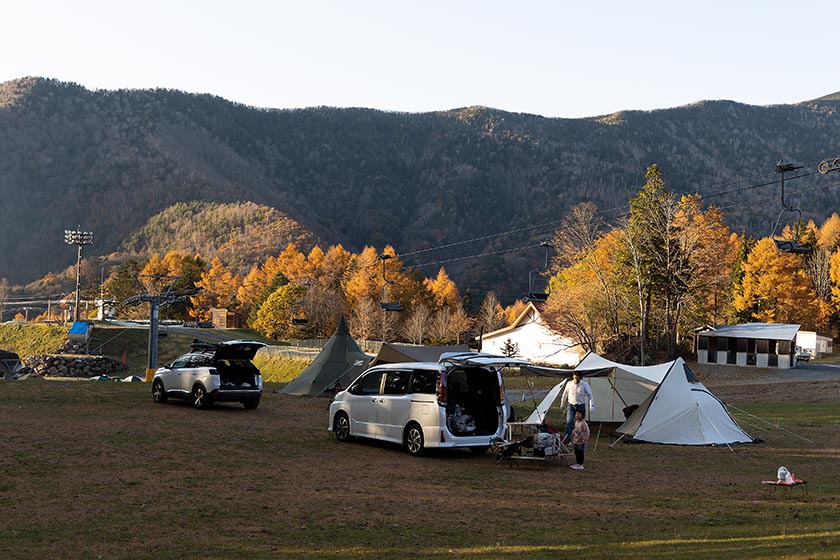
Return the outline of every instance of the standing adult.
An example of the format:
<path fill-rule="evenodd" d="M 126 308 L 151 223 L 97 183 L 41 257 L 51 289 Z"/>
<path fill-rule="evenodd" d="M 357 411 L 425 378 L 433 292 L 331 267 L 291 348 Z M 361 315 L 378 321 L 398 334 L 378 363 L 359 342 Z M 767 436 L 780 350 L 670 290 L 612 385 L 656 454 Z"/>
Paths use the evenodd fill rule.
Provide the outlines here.
<path fill-rule="evenodd" d="M 561 400 L 561 410 L 568 402 L 567 420 L 565 434 L 567 443 L 571 441 L 571 437 L 575 422 L 575 413 L 579 411 L 583 414 L 583 419 L 586 419 L 586 405 L 588 400 L 590 416 L 595 407 L 594 398 L 591 388 L 587 382 L 583 381 L 581 373 L 576 371 L 573 375 L 572 381 L 566 383 Z"/>

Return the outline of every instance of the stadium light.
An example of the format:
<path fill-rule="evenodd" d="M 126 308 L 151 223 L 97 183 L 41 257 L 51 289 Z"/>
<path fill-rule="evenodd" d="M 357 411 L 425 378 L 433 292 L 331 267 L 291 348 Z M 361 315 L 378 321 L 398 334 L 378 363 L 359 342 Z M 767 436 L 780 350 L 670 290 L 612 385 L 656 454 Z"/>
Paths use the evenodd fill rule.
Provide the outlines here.
<path fill-rule="evenodd" d="M 65 230 L 65 242 L 70 245 L 76 245 L 78 248 L 75 300 L 73 316 L 73 322 L 78 321 L 79 315 L 80 291 L 80 280 L 82 253 L 82 247 L 85 245 L 93 245 L 93 232 L 89 232 L 78 230 Z"/>

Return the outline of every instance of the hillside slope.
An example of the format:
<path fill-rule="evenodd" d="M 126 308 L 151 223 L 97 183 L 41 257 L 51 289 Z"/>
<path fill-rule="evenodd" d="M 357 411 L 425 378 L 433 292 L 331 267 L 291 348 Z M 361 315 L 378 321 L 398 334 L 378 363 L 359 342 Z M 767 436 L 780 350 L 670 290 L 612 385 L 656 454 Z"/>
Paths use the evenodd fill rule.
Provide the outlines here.
<path fill-rule="evenodd" d="M 810 165 L 840 153 L 840 104 L 835 95 L 797 105 L 758 107 L 723 101 L 707 101 L 680 108 L 647 112 L 633 111 L 585 119 L 551 119 L 478 107 L 423 114 L 390 113 L 363 109 L 264 110 L 232 103 L 217 97 L 166 90 L 89 91 L 77 85 L 39 78 L 27 78 L 0 84 L 0 218 L 0 274 L 19 284 L 73 264 L 76 251 L 63 244 L 63 230 L 78 226 L 95 233 L 95 245 L 86 253 L 103 255 L 136 242 L 149 218 L 181 202 L 247 202 L 274 208 L 327 244 L 340 243 L 353 250 L 392 243 L 403 254 L 538 224 L 545 226 L 406 257 L 407 264 L 436 263 L 420 271 L 429 276 L 442 260 L 461 286 L 521 286 L 543 255 L 538 251 L 513 252 L 493 258 L 450 261 L 489 250 L 502 251 L 528 245 L 548 234 L 571 205 L 589 199 L 616 216 L 643 184 L 646 166 L 659 162 L 672 191 L 735 192 L 706 199 L 725 207 L 731 226 L 766 235 L 780 208 L 777 186 L 743 190 L 747 186 L 777 180 L 772 168 L 779 159 Z M 838 207 L 838 189 L 830 188 L 831 178 L 814 175 L 790 183 L 791 190 L 815 188 L 799 201 L 806 217 L 823 218 Z"/>

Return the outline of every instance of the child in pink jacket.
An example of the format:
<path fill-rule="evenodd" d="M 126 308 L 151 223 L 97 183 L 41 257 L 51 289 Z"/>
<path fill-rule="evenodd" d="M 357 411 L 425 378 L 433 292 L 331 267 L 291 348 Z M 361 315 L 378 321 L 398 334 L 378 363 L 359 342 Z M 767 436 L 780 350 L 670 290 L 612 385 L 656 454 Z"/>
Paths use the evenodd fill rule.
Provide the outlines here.
<path fill-rule="evenodd" d="M 572 432 L 572 442 L 576 463 L 569 468 L 576 470 L 583 470 L 585 445 L 589 438 L 590 434 L 589 427 L 583 416 L 583 412 L 577 411 L 574 417 L 574 428 Z"/>

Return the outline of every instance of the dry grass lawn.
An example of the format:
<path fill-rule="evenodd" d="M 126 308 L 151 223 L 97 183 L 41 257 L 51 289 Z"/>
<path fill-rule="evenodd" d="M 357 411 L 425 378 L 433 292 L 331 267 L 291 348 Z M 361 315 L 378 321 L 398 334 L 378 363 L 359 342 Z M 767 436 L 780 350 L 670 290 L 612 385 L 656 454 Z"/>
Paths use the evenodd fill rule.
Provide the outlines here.
<path fill-rule="evenodd" d="M 701 370 L 697 372 L 715 394 L 735 408 L 744 429 L 765 442 L 731 449 L 619 444 L 611 448 L 606 431 L 594 426 L 583 473 L 559 466 L 513 468 L 495 464 L 494 458 L 456 450 L 414 459 L 395 446 L 371 442 L 337 443 L 327 431 L 326 400 L 279 396 L 269 386 L 259 409 L 252 411 L 226 404 L 202 413 L 181 402 L 152 403 L 148 384 L 28 380 L 0 382 L 0 420 L 5 430 L 0 443 L 0 497 L 4 506 L 0 518 L 0 558 L 335 558 L 755 558 L 840 558 L 840 480 L 837 475 L 840 456 L 840 382 L 768 385 L 733 384 L 730 371 Z M 806 492 L 773 493 L 759 481 L 773 477 L 781 464 L 809 482 Z"/>

